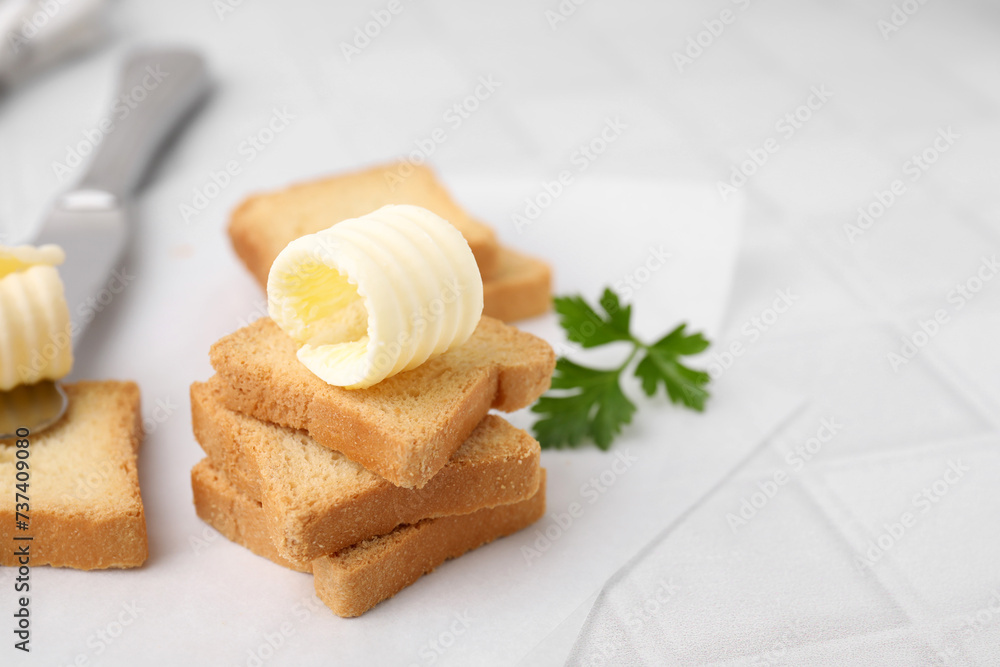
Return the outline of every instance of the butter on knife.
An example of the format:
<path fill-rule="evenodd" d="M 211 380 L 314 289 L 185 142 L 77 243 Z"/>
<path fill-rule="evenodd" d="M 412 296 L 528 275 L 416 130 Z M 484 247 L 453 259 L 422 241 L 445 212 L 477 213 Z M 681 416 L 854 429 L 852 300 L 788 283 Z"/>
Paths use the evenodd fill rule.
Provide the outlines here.
<path fill-rule="evenodd" d="M 56 267 L 65 261 L 65 252 L 58 245 L 0 247 L 0 391 L 7 391 L 21 384 L 33 384 L 42 380 L 59 380 L 70 372 L 73 362 L 71 328 L 68 307 L 62 281 Z"/>

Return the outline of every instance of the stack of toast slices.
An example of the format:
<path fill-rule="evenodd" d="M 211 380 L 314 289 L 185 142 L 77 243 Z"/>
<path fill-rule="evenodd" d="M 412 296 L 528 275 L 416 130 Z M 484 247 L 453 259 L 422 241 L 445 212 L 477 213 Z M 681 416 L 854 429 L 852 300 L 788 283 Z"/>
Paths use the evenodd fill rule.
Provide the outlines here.
<path fill-rule="evenodd" d="M 340 221 L 361 216 L 388 204 L 411 204 L 426 208 L 452 223 L 465 237 L 476 259 L 484 285 L 484 314 L 508 322 L 529 318 L 547 312 L 551 304 L 551 269 L 545 262 L 500 245 L 492 228 L 474 219 L 453 200 L 430 168 L 401 162 L 296 185 L 277 191 L 250 196 L 233 212 L 229 228 L 230 239 L 237 254 L 261 286 L 265 288 L 270 267 L 279 253 L 296 238 L 323 230 Z"/>
<path fill-rule="evenodd" d="M 531 405 L 549 386 L 556 358 L 548 343 L 490 317 L 483 317 L 469 341 L 419 366 L 364 389 L 346 389 L 326 384 L 297 361 L 295 343 L 266 317 L 214 343 L 210 356 L 216 375 L 191 387 L 193 431 L 207 456 L 191 472 L 197 514 L 226 537 L 285 567 L 313 574 L 316 593 L 338 616 L 355 617 L 401 590 L 448 559 L 526 527 L 541 517 L 545 507 L 545 477 L 537 441 L 489 410 L 512 411 Z"/>

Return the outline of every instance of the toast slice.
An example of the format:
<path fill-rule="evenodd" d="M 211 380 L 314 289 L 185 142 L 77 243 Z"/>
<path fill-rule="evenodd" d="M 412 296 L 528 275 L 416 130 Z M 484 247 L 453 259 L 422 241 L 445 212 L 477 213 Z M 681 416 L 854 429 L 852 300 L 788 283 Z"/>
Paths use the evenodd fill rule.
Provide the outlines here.
<path fill-rule="evenodd" d="M 67 412 L 57 424 L 35 435 L 29 434 L 27 448 L 18 448 L 16 440 L 0 441 L 0 488 L 5 489 L 5 499 L 0 509 L 0 540 L 5 546 L 0 552 L 0 564 L 8 566 L 20 565 L 15 551 L 22 546 L 28 546 L 31 565 L 48 565 L 81 569 L 128 568 L 140 566 L 148 556 L 146 525 L 137 472 L 137 454 L 141 439 L 140 392 L 132 382 L 103 381 L 64 384 L 69 400 Z M 28 528 L 23 530 L 16 529 L 15 502 L 28 502 Z M 27 470 L 17 470 L 18 452 L 28 450 Z M 16 487 L 19 482 L 17 472 L 28 472 L 28 480 L 24 487 Z M 15 489 L 29 498 L 15 500 Z M 28 535 L 32 540 L 15 540 Z"/>
<path fill-rule="evenodd" d="M 308 565 L 297 565 L 282 558 L 267 536 L 267 521 L 261 506 L 242 493 L 205 459 L 192 469 L 192 484 L 197 514 L 229 539 L 278 564 L 300 571 L 312 571 L 317 595 L 337 614 L 343 617 L 359 616 L 380 602 L 391 597 L 446 561 L 501 537 L 517 532 L 541 518 L 545 510 L 544 469 L 538 491 L 528 499 L 467 514 L 423 520 L 416 524 L 399 527 L 389 534 L 369 539 L 329 556 L 318 558 Z"/>
<path fill-rule="evenodd" d="M 312 572 L 312 563 L 295 563 L 281 556 L 271 538 L 271 530 L 266 516 L 259 502 L 243 494 L 205 457 L 192 468 L 191 479 L 194 503 L 197 515 L 229 540 L 245 547 L 254 553 L 287 568 L 301 572 Z"/>
<path fill-rule="evenodd" d="M 468 342 L 417 367 L 364 389 L 346 389 L 326 384 L 297 361 L 295 343 L 268 318 L 262 318 L 213 344 L 210 355 L 213 367 L 226 386 L 222 399 L 227 408 L 261 420 L 306 431 L 317 443 L 341 453 L 399 487 L 422 488 L 441 469 L 492 408 L 508 412 L 528 406 L 548 388 L 555 363 L 554 352 L 545 341 L 485 316 Z"/>
<path fill-rule="evenodd" d="M 424 520 L 416 524 L 402 527 L 385 536 L 374 538 L 313 562 L 314 586 L 318 597 L 336 614 L 343 617 L 355 617 L 394 595 L 446 561 L 500 538 L 517 532 L 539 520 L 545 512 L 545 470 L 537 493 L 529 499 L 468 514 Z"/>
<path fill-rule="evenodd" d="M 501 247 L 499 254 L 497 271 L 493 278 L 484 282 L 484 315 L 509 322 L 541 315 L 551 308 L 551 270 L 548 264 L 541 260 Z"/>
<path fill-rule="evenodd" d="M 262 287 L 266 287 L 268 273 L 275 258 L 293 239 L 325 229 L 340 221 L 361 216 L 389 204 L 411 204 L 426 208 L 452 223 L 463 235 L 469 244 L 484 279 L 492 278 L 497 268 L 497 246 L 495 234 L 491 228 L 472 219 L 450 196 L 429 167 L 402 163 L 394 163 L 291 186 L 282 190 L 250 196 L 232 213 L 229 228 L 229 236 L 237 254 Z"/>
<path fill-rule="evenodd" d="M 222 405 L 223 383 L 217 377 L 206 383 L 195 383 L 190 387 L 194 434 L 214 466 L 245 495 L 261 504 L 269 526 L 271 539 L 283 559 L 303 564 L 374 536 L 387 534 L 397 527 L 432 517 L 468 513 L 487 507 L 524 500 L 536 492 L 540 477 L 540 447 L 532 437 L 495 415 L 487 415 L 447 463 L 421 490 L 399 488 L 338 453 L 316 444 L 306 433 L 260 421 L 229 410 Z"/>

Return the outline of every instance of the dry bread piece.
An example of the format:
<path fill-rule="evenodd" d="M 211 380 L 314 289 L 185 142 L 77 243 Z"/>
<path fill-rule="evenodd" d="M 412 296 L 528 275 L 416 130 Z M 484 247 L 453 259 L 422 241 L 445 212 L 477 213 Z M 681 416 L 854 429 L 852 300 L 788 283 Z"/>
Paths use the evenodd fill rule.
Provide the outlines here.
<path fill-rule="evenodd" d="M 290 569 L 302 572 L 312 572 L 311 563 L 297 564 L 282 557 L 271 539 L 271 531 L 261 504 L 241 492 L 205 458 L 193 467 L 191 475 L 194 503 L 197 515 L 228 539 L 247 548 L 254 553 Z"/>
<path fill-rule="evenodd" d="M 261 503 L 272 541 L 283 559 L 303 564 L 368 538 L 389 533 L 398 526 L 433 517 L 467 513 L 528 498 L 536 492 L 540 478 L 540 447 L 532 437 L 496 415 L 487 415 L 447 463 L 422 490 L 399 488 L 338 453 L 318 445 L 304 432 L 274 425 L 231 411 L 222 405 L 223 382 L 215 377 L 207 383 L 195 383 L 190 387 L 194 435 L 212 462 L 243 494 Z"/>
<path fill-rule="evenodd" d="M 491 279 L 484 282 L 484 314 L 507 322 L 519 320 L 540 315 L 548 311 L 551 306 L 551 270 L 548 264 L 541 260 L 501 247 L 496 275 Z"/>
<path fill-rule="evenodd" d="M 542 480 L 536 495 L 521 502 L 478 511 L 470 514 L 428 519 L 413 525 L 402 527 L 385 536 L 374 538 L 313 562 L 314 585 L 318 597 L 337 614 L 344 617 L 358 616 L 382 601 L 391 597 L 446 561 L 499 538 L 519 531 L 541 518 L 545 510 L 545 479 L 543 470 Z"/>
<path fill-rule="evenodd" d="M 483 278 L 487 279 L 495 273 L 497 260 L 497 245 L 494 231 L 487 226 L 474 220 L 451 199 L 430 168 L 401 162 L 291 186 L 282 190 L 255 195 L 243 202 L 232 214 L 229 227 L 229 235 L 236 253 L 261 285 L 266 288 L 268 272 L 275 258 L 292 240 L 327 228 L 346 219 L 359 217 L 389 204 L 411 204 L 426 208 L 452 223 L 463 235 L 471 248 Z"/>
<path fill-rule="evenodd" d="M 266 317 L 216 342 L 211 348 L 211 363 L 226 386 L 223 399 L 229 409 L 280 425 L 306 430 L 315 441 L 338 452 L 398 486 L 421 488 L 441 469 L 491 408 L 509 412 L 528 406 L 548 388 L 556 357 L 546 341 L 484 316 L 472 337 L 464 344 L 409 371 L 403 372 L 368 388 L 350 390 L 326 384 L 297 361 L 295 343 Z"/>
<path fill-rule="evenodd" d="M 230 238 L 237 254 L 264 289 L 272 262 L 289 242 L 304 235 L 322 230 L 341 220 L 361 216 L 388 204 L 412 204 L 427 208 L 449 221 L 460 230 L 472 249 L 484 281 L 485 314 L 508 322 L 535 316 L 547 311 L 550 307 L 551 273 L 549 266 L 542 261 L 499 246 L 491 227 L 473 219 L 453 201 L 428 167 L 411 167 L 396 163 L 292 186 L 283 190 L 255 195 L 243 202 L 232 214 L 229 229 Z M 404 178 L 396 178 L 403 168 L 409 175 Z"/>
<path fill-rule="evenodd" d="M 140 394 L 137 386 L 130 382 L 103 381 L 65 384 L 69 400 L 67 412 L 56 425 L 35 435 L 29 435 L 28 460 L 30 478 L 28 485 L 30 528 L 24 532 L 15 528 L 16 440 L 0 441 L 0 488 L 5 489 L 6 497 L 0 509 L 0 565 L 18 565 L 15 549 L 23 545 L 30 546 L 30 565 L 48 565 L 80 569 L 127 568 L 140 566 L 148 556 L 146 526 L 138 479 L 136 460 L 141 437 Z M 13 541 L 15 536 L 32 535 L 32 541 Z"/>
<path fill-rule="evenodd" d="M 296 565 L 282 558 L 267 537 L 266 520 L 261 506 L 239 491 L 205 459 L 192 469 L 192 483 L 197 514 L 229 539 L 278 564 L 300 571 L 313 571 L 316 594 L 337 614 L 344 617 L 358 616 L 382 601 L 391 597 L 444 562 L 494 540 L 521 530 L 541 518 L 545 510 L 544 469 L 538 491 L 529 499 L 468 514 L 429 519 L 399 528 L 386 535 L 369 539 L 334 554 L 316 559 L 308 566 Z"/>

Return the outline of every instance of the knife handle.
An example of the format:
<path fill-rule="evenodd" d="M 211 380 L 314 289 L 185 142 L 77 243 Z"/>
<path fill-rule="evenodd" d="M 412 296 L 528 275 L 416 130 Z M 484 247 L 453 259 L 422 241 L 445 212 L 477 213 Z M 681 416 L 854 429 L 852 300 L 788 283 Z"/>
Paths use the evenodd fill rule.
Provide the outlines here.
<path fill-rule="evenodd" d="M 123 69 L 118 91 L 108 115 L 99 127 L 104 137 L 78 189 L 99 190 L 124 198 L 134 190 L 161 144 L 206 94 L 210 86 L 204 59 L 192 50 L 144 50 L 130 56 Z"/>

